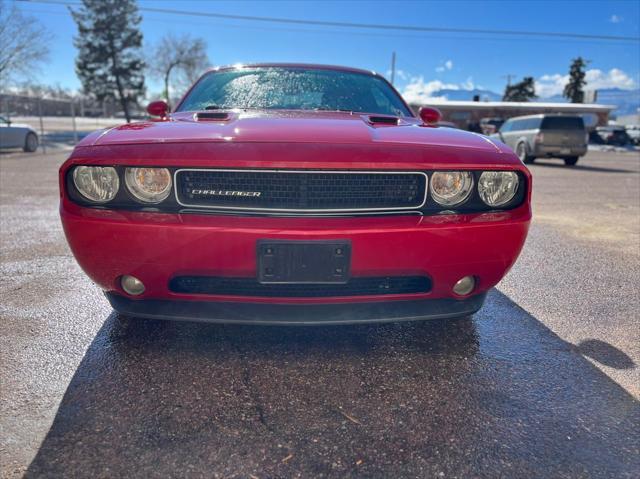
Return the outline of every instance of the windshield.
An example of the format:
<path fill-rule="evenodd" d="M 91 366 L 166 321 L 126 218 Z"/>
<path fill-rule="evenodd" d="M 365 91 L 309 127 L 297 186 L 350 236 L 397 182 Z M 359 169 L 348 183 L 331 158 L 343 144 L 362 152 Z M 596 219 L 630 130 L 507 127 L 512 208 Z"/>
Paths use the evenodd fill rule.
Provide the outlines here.
<path fill-rule="evenodd" d="M 265 67 L 212 72 L 201 79 L 189 93 L 176 111 L 242 108 L 311 110 L 348 111 L 372 113 L 399 116 L 413 116 L 394 89 L 384 80 L 376 76 L 348 71 L 276 67 Z"/>
<path fill-rule="evenodd" d="M 584 120 L 580 117 L 552 117 L 545 117 L 542 122 L 541 129 L 546 130 L 584 130 Z"/>

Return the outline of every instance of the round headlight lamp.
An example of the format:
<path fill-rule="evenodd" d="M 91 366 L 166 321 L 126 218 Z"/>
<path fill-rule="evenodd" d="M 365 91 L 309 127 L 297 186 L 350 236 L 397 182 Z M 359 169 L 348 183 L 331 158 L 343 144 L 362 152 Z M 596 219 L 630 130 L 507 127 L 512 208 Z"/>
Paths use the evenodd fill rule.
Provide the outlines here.
<path fill-rule="evenodd" d="M 73 169 L 73 182 L 78 192 L 89 201 L 96 203 L 105 203 L 112 200 L 117 194 L 119 187 L 119 180 L 117 172 L 114 167 L 83 166 L 79 166 Z"/>
<path fill-rule="evenodd" d="M 437 203 L 443 206 L 454 206 L 462 203 L 467 200 L 473 188 L 473 177 L 470 172 L 458 171 L 452 171 L 448 172 L 434 172 L 431 176 L 430 184 L 431 196 Z"/>
<path fill-rule="evenodd" d="M 518 175 L 514 172 L 502 171 L 489 171 L 481 173 L 478 183 L 478 189 L 479 195 L 483 202 L 490 206 L 495 207 L 503 206 L 512 200 L 516 193 L 519 183 Z"/>
<path fill-rule="evenodd" d="M 140 168 L 127 168 L 125 172 L 125 182 L 129 191 L 134 197 L 142 202 L 149 203 L 159 203 L 168 197 L 170 193 L 172 184 L 171 175 L 168 169 L 164 168 L 151 168 L 144 167 Z"/>

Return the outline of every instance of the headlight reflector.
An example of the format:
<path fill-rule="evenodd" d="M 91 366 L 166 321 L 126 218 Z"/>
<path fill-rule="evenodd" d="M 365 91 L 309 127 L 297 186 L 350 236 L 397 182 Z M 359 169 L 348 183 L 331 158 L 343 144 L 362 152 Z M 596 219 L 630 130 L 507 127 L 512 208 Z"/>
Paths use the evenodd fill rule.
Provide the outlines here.
<path fill-rule="evenodd" d="M 172 184 L 171 175 L 168 169 L 164 168 L 150 168 L 144 167 L 142 168 L 127 168 L 125 172 L 125 182 L 130 192 L 139 200 L 146 203 L 159 203 L 168 197 L 170 193 Z"/>
<path fill-rule="evenodd" d="M 479 179 L 478 186 L 479 195 L 483 202 L 490 206 L 496 207 L 505 205 L 512 200 L 516 193 L 518 187 L 519 181 L 518 175 L 514 172 L 504 171 L 488 171 L 482 173 Z"/>
<path fill-rule="evenodd" d="M 430 183 L 432 198 L 439 204 L 445 206 L 452 206 L 460 204 L 468 198 L 473 188 L 473 177 L 470 172 L 458 171 L 452 171 L 448 172 L 433 172 Z"/>
<path fill-rule="evenodd" d="M 73 171 L 73 181 L 76 188 L 80 194 L 90 201 L 97 203 L 105 203 L 112 200 L 117 194 L 119 187 L 119 179 L 115 168 L 111 167 L 87 166 L 77 166 Z"/>

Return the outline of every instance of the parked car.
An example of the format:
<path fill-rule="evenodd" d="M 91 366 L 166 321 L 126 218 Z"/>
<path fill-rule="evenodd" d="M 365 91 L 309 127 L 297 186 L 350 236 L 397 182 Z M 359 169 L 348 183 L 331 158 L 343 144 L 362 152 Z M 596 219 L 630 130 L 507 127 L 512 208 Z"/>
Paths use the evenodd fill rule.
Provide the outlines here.
<path fill-rule="evenodd" d="M 578 116 L 572 116 L 545 114 L 538 114 L 529 116 L 515 117 L 508 120 L 504 123 L 497 134 L 491 136 L 499 139 L 512 148 L 523 163 L 533 163 L 536 158 L 545 157 L 563 158 L 566 165 L 575 165 L 581 156 L 586 155 L 587 149 L 588 137 L 582 117 Z"/>
<path fill-rule="evenodd" d="M 0 116 L 0 148 L 21 148 L 26 152 L 33 152 L 37 150 L 39 143 L 38 135 L 32 127 L 26 124 L 22 124 L 14 123 L 7 119 Z"/>
<path fill-rule="evenodd" d="M 589 131 L 588 138 L 588 143 L 592 145 L 602 145 L 606 144 L 605 140 L 601 137 L 595 129 L 593 129 Z"/>
<path fill-rule="evenodd" d="M 496 117 L 488 117 L 480 119 L 480 124 L 481 132 L 486 135 L 490 135 L 496 133 L 504 123 L 506 121 L 502 118 Z"/>
<path fill-rule="evenodd" d="M 441 115 L 435 108 L 421 108 L 418 118 L 384 76 L 353 68 L 292 64 L 261 64 L 215 69 L 203 75 L 170 114 L 166 101 L 151 102 L 147 112 L 159 118 L 90 134 L 79 143 L 60 170 L 62 224 L 72 252 L 85 272 L 104 290 L 113 308 L 124 316 L 218 322 L 326 324 L 447 318 L 474 314 L 482 305 L 488 292 L 514 264 L 524 244 L 531 218 L 531 175 L 511 150 L 482 136 L 455 129 L 436 127 Z"/>
<path fill-rule="evenodd" d="M 632 143 L 636 145 L 640 145 L 640 125 L 627 125 L 625 128 L 626 132 L 630 139 Z"/>
<path fill-rule="evenodd" d="M 633 142 L 630 136 L 626 131 L 624 126 L 610 125 L 608 126 L 604 126 L 596 127 L 595 131 L 598 136 L 602 139 L 604 144 L 615 146 L 625 146 Z"/>

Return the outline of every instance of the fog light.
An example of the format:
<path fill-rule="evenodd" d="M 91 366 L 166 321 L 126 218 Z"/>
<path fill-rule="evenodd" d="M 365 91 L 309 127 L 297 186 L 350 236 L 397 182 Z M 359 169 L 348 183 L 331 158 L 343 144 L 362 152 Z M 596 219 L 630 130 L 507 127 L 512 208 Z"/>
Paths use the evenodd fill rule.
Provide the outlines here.
<path fill-rule="evenodd" d="M 471 293 L 475 287 L 476 282 L 474 276 L 465 276 L 456 282 L 453 288 L 453 292 L 458 295 L 463 296 L 467 295 Z"/>
<path fill-rule="evenodd" d="M 124 291 L 131 295 L 138 295 L 142 294 L 145 290 L 144 284 L 140 280 L 133 276 L 128 275 L 124 275 L 121 279 L 121 285 Z"/>

